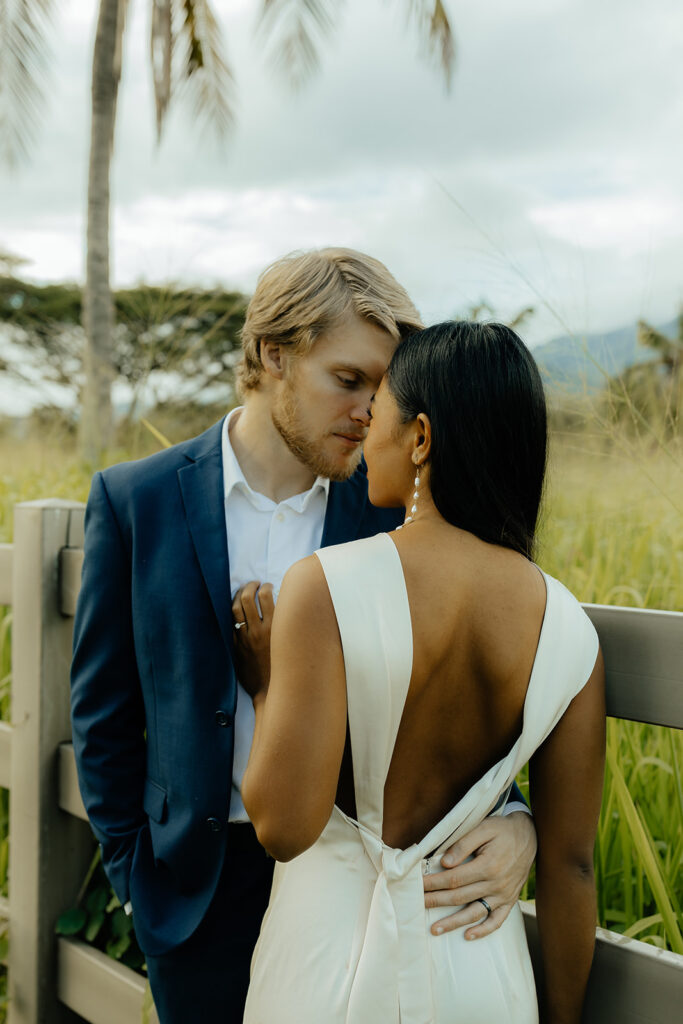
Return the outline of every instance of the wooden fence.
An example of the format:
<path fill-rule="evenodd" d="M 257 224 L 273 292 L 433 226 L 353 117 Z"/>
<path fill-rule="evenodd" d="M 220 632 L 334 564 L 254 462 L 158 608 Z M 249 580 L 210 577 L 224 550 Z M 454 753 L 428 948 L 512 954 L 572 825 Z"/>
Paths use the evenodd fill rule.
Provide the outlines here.
<path fill-rule="evenodd" d="M 16 505 L 13 545 L 0 545 L 0 604 L 12 607 L 12 726 L 0 722 L 0 786 L 10 788 L 10 898 L 0 903 L 0 914 L 10 922 L 8 1024 L 45 1024 L 83 1020 L 96 1024 L 139 1024 L 145 984 L 139 975 L 78 940 L 54 936 L 57 916 L 74 901 L 92 854 L 92 840 L 78 788 L 69 725 L 69 673 L 72 627 L 82 563 L 84 506 L 57 499 Z M 587 605 L 586 610 L 597 628 L 606 657 L 608 714 L 618 717 L 683 728 L 683 614 Z M 669 1024 L 679 1017 L 683 995 L 683 957 L 599 928 L 585 1018 L 586 1024 Z M 538 953 L 533 905 L 523 907 L 533 957 Z"/>

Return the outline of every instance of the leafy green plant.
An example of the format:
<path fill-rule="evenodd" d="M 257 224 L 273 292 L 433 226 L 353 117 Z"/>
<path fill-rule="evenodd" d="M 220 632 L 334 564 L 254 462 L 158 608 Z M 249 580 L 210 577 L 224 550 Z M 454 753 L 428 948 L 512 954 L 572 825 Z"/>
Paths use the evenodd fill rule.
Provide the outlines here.
<path fill-rule="evenodd" d="M 75 904 L 60 915 L 56 927 L 57 934 L 79 937 L 127 966 L 139 971 L 143 969 L 145 958 L 137 942 L 131 916 L 125 912 L 109 884 L 101 864 L 101 854 L 98 846 Z"/>

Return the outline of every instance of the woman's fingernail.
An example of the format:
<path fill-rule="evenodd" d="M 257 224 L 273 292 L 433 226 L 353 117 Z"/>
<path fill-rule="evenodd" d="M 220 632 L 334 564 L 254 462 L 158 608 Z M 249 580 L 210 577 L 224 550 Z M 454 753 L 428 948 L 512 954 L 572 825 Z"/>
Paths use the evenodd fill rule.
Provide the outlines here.
<path fill-rule="evenodd" d="M 447 868 L 453 867 L 455 863 L 453 856 L 447 855 L 442 860 L 442 865 Z"/>
<path fill-rule="evenodd" d="M 436 927 L 434 931 L 435 931 L 435 934 L 442 934 L 443 930 L 444 929 L 440 927 Z"/>

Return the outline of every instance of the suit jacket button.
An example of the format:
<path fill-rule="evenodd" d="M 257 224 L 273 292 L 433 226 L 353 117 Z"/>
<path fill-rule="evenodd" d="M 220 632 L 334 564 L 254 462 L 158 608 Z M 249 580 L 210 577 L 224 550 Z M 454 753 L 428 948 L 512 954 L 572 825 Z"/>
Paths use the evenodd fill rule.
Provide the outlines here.
<path fill-rule="evenodd" d="M 218 709 L 215 713 L 215 720 L 217 725 L 221 727 L 227 727 L 231 722 L 231 717 L 228 713 L 223 710 Z"/>
<path fill-rule="evenodd" d="M 222 823 L 218 818 L 214 817 L 210 817 L 206 819 L 206 823 L 210 831 L 218 833 L 222 830 Z"/>

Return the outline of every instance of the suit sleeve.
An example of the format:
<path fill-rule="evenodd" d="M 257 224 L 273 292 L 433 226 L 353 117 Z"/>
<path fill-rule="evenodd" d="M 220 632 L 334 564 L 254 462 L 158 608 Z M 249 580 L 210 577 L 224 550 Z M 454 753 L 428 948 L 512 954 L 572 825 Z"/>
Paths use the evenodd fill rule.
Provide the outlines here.
<path fill-rule="evenodd" d="M 530 814 L 532 814 L 525 799 L 517 783 L 518 782 L 514 782 L 507 800 L 502 814 L 511 813 L 518 810 L 523 810 Z"/>
<path fill-rule="evenodd" d="M 114 514 L 101 473 L 94 477 L 86 511 L 83 576 L 75 619 L 71 690 L 73 740 L 81 792 L 94 833 L 101 844 L 104 868 L 122 904 L 128 902 L 130 870 L 138 834 L 146 820 L 142 804 L 146 760 L 144 711 L 134 646 L 131 598 L 131 557 Z"/>

